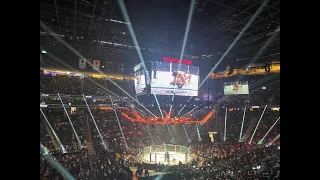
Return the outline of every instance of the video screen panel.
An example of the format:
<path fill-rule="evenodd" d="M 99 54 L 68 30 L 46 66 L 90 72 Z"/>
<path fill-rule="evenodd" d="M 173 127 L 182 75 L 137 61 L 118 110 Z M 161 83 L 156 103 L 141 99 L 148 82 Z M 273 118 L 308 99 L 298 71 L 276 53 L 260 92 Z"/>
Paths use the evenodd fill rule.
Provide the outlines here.
<path fill-rule="evenodd" d="M 156 61 L 157 62 L 152 62 L 151 77 L 151 94 L 166 95 L 174 95 L 172 94 L 183 96 L 198 96 L 199 71 L 199 67 L 182 64 L 181 63 L 180 68 L 178 68 L 179 64 L 175 63 L 164 62 L 160 62 Z"/>
<path fill-rule="evenodd" d="M 249 89 L 248 82 L 246 81 L 238 81 L 236 82 L 224 82 L 224 95 L 236 95 L 245 94 L 249 94 Z"/>
<path fill-rule="evenodd" d="M 145 73 L 143 68 L 141 64 L 139 64 L 134 67 L 134 78 L 135 76 L 134 80 L 135 88 L 136 95 L 143 95 L 147 93 L 146 90 Z"/>

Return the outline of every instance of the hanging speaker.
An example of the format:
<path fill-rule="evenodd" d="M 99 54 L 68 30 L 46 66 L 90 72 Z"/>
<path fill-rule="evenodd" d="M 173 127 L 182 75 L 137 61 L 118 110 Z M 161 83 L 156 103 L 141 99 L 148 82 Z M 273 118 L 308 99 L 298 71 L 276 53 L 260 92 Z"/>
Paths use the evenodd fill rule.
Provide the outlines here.
<path fill-rule="evenodd" d="M 234 67 L 232 66 L 230 66 L 230 69 L 228 75 L 232 75 L 234 71 Z"/>
<path fill-rule="evenodd" d="M 270 72 L 270 66 L 266 65 L 265 66 L 265 71 L 266 73 Z"/>

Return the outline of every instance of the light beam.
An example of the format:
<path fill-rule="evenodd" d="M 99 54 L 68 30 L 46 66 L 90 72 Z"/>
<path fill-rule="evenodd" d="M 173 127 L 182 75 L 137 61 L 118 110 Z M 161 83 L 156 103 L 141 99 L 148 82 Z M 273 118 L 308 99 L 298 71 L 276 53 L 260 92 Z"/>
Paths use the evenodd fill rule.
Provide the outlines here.
<path fill-rule="evenodd" d="M 257 129 L 263 116 L 265 111 L 267 107 L 267 105 L 265 105 L 265 107 L 263 111 L 257 124 L 253 133 L 249 142 L 250 145 L 252 141 L 252 139 L 253 139 Z"/>

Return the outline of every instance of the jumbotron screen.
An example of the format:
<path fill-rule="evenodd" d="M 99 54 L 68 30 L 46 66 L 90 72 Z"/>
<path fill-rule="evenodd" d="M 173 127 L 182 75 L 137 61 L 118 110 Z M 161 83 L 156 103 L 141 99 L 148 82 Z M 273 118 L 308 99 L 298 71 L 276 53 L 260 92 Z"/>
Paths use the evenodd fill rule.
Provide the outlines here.
<path fill-rule="evenodd" d="M 238 81 L 236 82 L 224 82 L 224 95 L 236 95 L 245 94 L 249 94 L 249 89 L 248 82 L 246 81 Z"/>
<path fill-rule="evenodd" d="M 199 67 L 181 64 L 179 69 L 179 64 L 175 63 L 163 62 L 154 61 L 156 62 L 152 62 L 151 74 L 151 94 L 168 95 L 174 95 L 172 94 L 183 96 L 198 96 L 199 71 Z"/>
<path fill-rule="evenodd" d="M 147 93 L 146 89 L 145 74 L 143 67 L 140 62 L 140 64 L 136 65 L 134 68 L 134 78 L 135 76 L 134 80 L 136 95 L 143 95 Z"/>

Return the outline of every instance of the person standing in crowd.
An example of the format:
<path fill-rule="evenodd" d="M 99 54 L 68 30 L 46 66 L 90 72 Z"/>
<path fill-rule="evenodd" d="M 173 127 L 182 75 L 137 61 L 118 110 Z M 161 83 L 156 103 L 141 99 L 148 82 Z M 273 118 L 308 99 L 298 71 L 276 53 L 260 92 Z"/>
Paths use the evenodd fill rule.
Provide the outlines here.
<path fill-rule="evenodd" d="M 145 177 L 149 177 L 149 174 L 148 169 L 145 169 Z"/>

